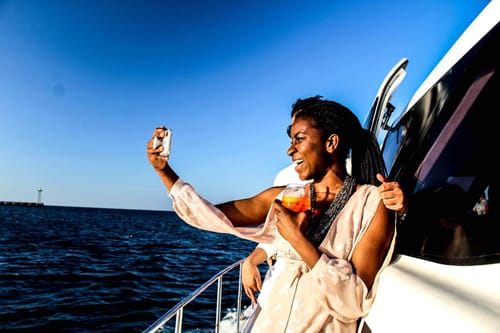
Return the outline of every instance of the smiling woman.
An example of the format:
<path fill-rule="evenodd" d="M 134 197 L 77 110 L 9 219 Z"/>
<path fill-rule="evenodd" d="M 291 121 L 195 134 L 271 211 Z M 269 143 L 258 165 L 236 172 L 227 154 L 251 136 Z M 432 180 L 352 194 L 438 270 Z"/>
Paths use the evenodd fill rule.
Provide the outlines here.
<path fill-rule="evenodd" d="M 330 205 L 310 207 L 316 214 L 308 212 L 294 212 L 283 205 L 285 187 L 271 187 L 250 198 L 231 201 L 214 206 L 200 196 L 173 171 L 168 162 L 176 156 L 162 157 L 162 147 L 154 148 L 155 137 L 164 137 L 166 128 L 157 128 L 147 146 L 148 159 L 168 190 L 174 204 L 174 210 L 186 222 L 201 229 L 232 234 L 248 240 L 272 243 L 277 250 L 277 259 L 285 264 L 283 270 L 271 287 L 267 300 L 253 323 L 252 332 L 284 332 L 291 329 L 301 332 L 356 332 L 360 318 L 366 316 L 375 298 L 379 276 L 390 260 L 394 246 L 395 226 L 394 216 L 385 208 L 377 187 L 377 174 L 386 172 L 377 142 L 372 134 L 361 127 L 359 120 L 351 111 L 339 103 L 316 96 L 297 100 L 292 109 L 291 144 L 287 152 L 293 161 L 300 161 L 295 168 L 301 180 L 312 179 L 308 185 L 313 203 L 316 193 L 332 193 L 327 199 Z M 346 161 L 349 153 L 351 160 L 351 175 L 347 174 Z"/>

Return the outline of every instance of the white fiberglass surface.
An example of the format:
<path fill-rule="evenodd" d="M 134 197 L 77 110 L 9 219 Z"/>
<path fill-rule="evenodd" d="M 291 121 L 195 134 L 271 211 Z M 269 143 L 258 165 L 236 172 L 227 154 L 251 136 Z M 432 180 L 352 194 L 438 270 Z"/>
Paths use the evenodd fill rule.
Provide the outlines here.
<path fill-rule="evenodd" d="M 381 278 L 377 296 L 366 322 L 372 333 L 408 332 L 475 332 L 490 333 L 497 332 L 500 325 L 500 283 L 494 278 L 500 276 L 500 264 L 461 266 L 444 265 L 406 256 L 402 256 L 384 271 Z"/>

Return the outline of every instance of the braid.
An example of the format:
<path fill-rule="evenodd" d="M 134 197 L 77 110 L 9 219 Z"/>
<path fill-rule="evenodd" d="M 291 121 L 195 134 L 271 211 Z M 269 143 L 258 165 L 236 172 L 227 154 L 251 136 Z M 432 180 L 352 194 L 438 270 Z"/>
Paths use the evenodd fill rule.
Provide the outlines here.
<path fill-rule="evenodd" d="M 380 150 L 378 143 L 374 135 L 366 129 L 360 128 L 355 141 L 356 145 L 352 147 L 351 155 L 352 169 L 352 176 L 359 180 L 360 183 L 365 183 L 375 185 L 379 184 L 375 174 L 380 173 L 386 176 L 386 168 Z"/>

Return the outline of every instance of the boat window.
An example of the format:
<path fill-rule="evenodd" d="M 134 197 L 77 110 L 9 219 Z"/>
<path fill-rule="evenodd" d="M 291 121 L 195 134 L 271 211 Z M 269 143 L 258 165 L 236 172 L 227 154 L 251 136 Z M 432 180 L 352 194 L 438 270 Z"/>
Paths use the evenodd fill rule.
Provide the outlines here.
<path fill-rule="evenodd" d="M 387 158 L 403 150 L 412 140 L 405 131 L 409 128 L 419 128 L 421 135 L 412 139 L 419 143 L 409 150 L 407 157 L 413 165 L 413 169 L 400 167 L 401 172 L 407 172 L 412 180 L 413 192 L 405 219 L 398 225 L 397 252 L 446 264 L 465 265 L 500 262 L 500 222 L 498 218 L 498 174 L 500 170 L 497 153 L 499 144 L 498 124 L 492 120 L 493 113 L 500 109 L 499 88 L 499 79 L 496 71 L 491 69 L 479 75 L 462 92 L 456 93 L 455 102 L 448 101 L 444 108 L 430 107 L 426 116 L 411 115 L 389 134 L 385 142 L 384 156 Z M 419 127 L 414 122 L 421 122 Z M 430 119 L 434 120 L 425 124 Z"/>

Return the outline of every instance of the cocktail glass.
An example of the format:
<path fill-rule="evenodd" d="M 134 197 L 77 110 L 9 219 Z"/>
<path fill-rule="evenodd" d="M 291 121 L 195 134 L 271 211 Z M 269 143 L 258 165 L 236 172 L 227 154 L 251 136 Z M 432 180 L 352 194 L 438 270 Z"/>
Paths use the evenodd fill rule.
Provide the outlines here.
<path fill-rule="evenodd" d="M 287 208 L 295 212 L 304 212 L 311 209 L 309 194 L 309 192 L 306 184 L 288 184 L 285 189 L 283 194 L 282 201 L 282 205 Z"/>

